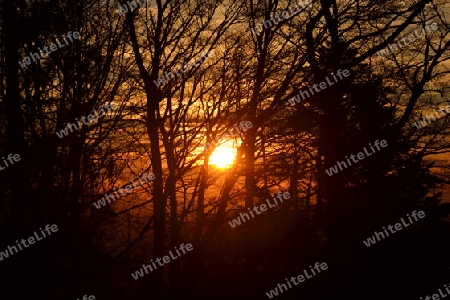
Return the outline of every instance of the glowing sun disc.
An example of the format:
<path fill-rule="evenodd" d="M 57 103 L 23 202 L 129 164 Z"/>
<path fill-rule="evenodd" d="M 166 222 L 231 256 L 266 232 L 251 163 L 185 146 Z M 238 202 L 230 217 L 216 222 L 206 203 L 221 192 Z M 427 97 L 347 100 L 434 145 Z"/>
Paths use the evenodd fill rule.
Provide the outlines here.
<path fill-rule="evenodd" d="M 234 144 L 232 140 L 230 140 L 217 147 L 213 152 L 209 158 L 209 164 L 217 166 L 219 168 L 226 168 L 231 166 L 234 162 L 234 161 L 237 151 L 233 144 Z"/>

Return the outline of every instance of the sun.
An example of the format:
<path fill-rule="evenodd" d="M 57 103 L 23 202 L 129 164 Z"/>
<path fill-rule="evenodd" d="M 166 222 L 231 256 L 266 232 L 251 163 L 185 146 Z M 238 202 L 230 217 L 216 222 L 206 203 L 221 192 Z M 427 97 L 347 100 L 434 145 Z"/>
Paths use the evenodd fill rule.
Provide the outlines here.
<path fill-rule="evenodd" d="M 215 148 L 215 150 L 214 150 L 209 158 L 209 163 L 218 167 L 222 169 L 230 167 L 233 163 L 235 159 L 237 152 L 233 139 L 228 141 Z"/>

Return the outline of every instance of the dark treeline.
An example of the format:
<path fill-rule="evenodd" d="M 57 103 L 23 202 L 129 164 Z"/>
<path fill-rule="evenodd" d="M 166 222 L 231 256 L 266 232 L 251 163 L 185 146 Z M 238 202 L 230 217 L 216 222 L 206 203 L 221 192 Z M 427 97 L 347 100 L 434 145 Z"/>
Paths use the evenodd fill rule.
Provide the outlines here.
<path fill-rule="evenodd" d="M 444 114 L 421 129 L 413 124 L 439 108 L 449 104 L 450 7 L 445 0 L 369 1 L 290 1 L 160 0 L 140 1 L 0 0 L 0 237 L 0 299 L 77 299 L 90 294 L 99 299 L 268 299 L 270 291 L 318 263 L 326 262 L 328 269 L 274 297 L 280 299 L 417 299 L 434 294 L 450 282 L 449 204 L 444 197 L 450 178 L 448 159 L 450 118 Z M 231 167 L 219 168 L 214 163 L 214 147 L 204 145 L 220 144 L 242 120 L 252 125 L 230 137 L 237 142 L 236 159 Z M 130 275 L 171 252 L 181 254 L 137 279 Z M 403 220 L 410 224 L 366 247 L 367 239 Z M 279 193 L 288 192 L 290 197 L 259 215 L 252 211 Z M 126 190 L 129 183 L 153 172 L 154 177 Z M 246 213 L 251 216 L 233 228 L 230 223 Z M 100 205 L 97 201 L 116 192 L 114 201 Z M 20 240 L 36 236 L 36 242 L 19 247 Z M 426 217 L 413 221 L 412 212 L 424 211 Z M 193 250 L 182 253 L 181 245 L 192 244 Z M 137 6 L 127 12 L 119 6 Z M 385 52 L 402 42 L 396 51 Z M 46 229 L 54 223 L 59 230 Z M 368 150 L 362 159 L 357 153 Z"/>

